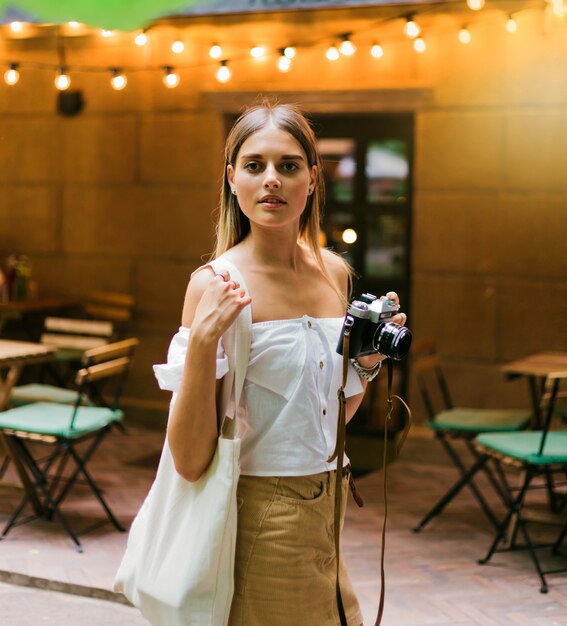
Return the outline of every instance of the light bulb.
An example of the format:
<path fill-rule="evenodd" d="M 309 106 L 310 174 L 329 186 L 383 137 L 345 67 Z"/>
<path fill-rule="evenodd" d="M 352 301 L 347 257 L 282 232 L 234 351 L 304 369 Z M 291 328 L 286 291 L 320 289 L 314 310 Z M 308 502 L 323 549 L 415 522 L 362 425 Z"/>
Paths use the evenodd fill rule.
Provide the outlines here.
<path fill-rule="evenodd" d="M 282 50 L 282 53 L 278 59 L 277 65 L 278 69 L 282 72 L 287 72 L 290 70 L 291 66 L 291 59 L 285 56 L 285 55 Z"/>
<path fill-rule="evenodd" d="M 331 61 L 335 61 L 339 59 L 340 57 L 340 53 L 338 49 L 335 45 L 332 45 L 327 49 L 326 54 L 326 58 Z"/>
<path fill-rule="evenodd" d="M 383 49 L 381 45 L 377 44 L 373 44 L 371 48 L 371 56 L 375 58 L 381 58 L 383 55 Z"/>
<path fill-rule="evenodd" d="M 460 30 L 458 36 L 459 41 L 464 44 L 468 44 L 471 43 L 472 37 L 471 39 L 471 34 L 467 27 L 463 26 Z"/>
<path fill-rule="evenodd" d="M 349 35 L 344 35 L 342 39 L 341 43 L 339 47 L 339 52 L 346 56 L 352 56 L 356 52 L 356 48 L 349 38 Z"/>
<path fill-rule="evenodd" d="M 15 33 L 21 33 L 23 30 L 23 23 L 19 21 L 14 21 L 10 23 L 10 30 Z"/>
<path fill-rule="evenodd" d="M 14 63 L 9 65 L 9 69 L 5 72 L 4 77 L 5 83 L 10 86 L 14 85 L 19 81 L 20 75 L 18 69 L 18 65 Z"/>
<path fill-rule="evenodd" d="M 426 44 L 423 38 L 421 37 L 417 37 L 414 41 L 414 48 L 418 53 L 422 53 L 426 51 Z"/>
<path fill-rule="evenodd" d="M 214 59 L 218 59 L 221 58 L 223 52 L 221 46 L 217 44 L 213 44 L 210 48 L 209 52 L 209 56 Z"/>
<path fill-rule="evenodd" d="M 136 36 L 134 41 L 137 46 L 144 46 L 146 45 L 148 41 L 148 37 L 146 33 L 145 32 L 141 32 Z"/>
<path fill-rule="evenodd" d="M 168 66 L 164 68 L 164 74 L 163 81 L 165 86 L 169 88 L 174 88 L 178 86 L 180 82 L 180 75 L 174 72 L 173 68 Z"/>
<path fill-rule="evenodd" d="M 171 48 L 172 52 L 176 54 L 180 54 L 184 52 L 185 48 L 185 46 L 183 42 L 179 40 L 177 40 L 172 44 Z"/>
<path fill-rule="evenodd" d="M 510 15 L 506 23 L 506 28 L 507 32 L 512 34 L 516 32 L 517 32 L 517 27 L 518 29 L 517 23 L 511 15 Z"/>
<path fill-rule="evenodd" d="M 351 244 L 357 241 L 357 234 L 355 230 L 350 228 L 348 228 L 343 231 L 342 236 L 343 241 L 348 244 Z"/>
<path fill-rule="evenodd" d="M 411 38 L 415 38 L 419 36 L 421 29 L 419 25 L 414 21 L 412 17 L 408 17 L 406 20 L 405 31 L 406 35 Z"/>
<path fill-rule="evenodd" d="M 106 29 L 102 29 L 101 32 L 101 36 L 104 38 L 110 38 L 114 36 L 115 35 L 115 31 Z"/>
<path fill-rule="evenodd" d="M 227 60 L 222 60 L 216 73 L 216 77 L 219 82 L 224 83 L 230 80 L 232 73 L 230 69 L 227 64 Z"/>
<path fill-rule="evenodd" d="M 292 59 L 295 58 L 296 54 L 296 48 L 292 46 L 287 46 L 289 47 L 284 48 L 283 53 L 288 59 Z"/>
<path fill-rule="evenodd" d="M 251 47 L 250 54 L 254 59 L 261 59 L 265 56 L 266 52 L 265 48 L 261 46 L 256 46 L 252 48 Z"/>
<path fill-rule="evenodd" d="M 126 87 L 127 83 L 127 77 L 118 69 L 116 68 L 112 70 L 111 85 L 113 89 L 118 91 L 122 90 Z"/>
<path fill-rule="evenodd" d="M 71 80 L 69 76 L 66 71 L 66 68 L 62 66 L 59 69 L 54 82 L 55 86 L 58 90 L 63 91 L 67 90 L 70 86 Z"/>
<path fill-rule="evenodd" d="M 472 10 L 476 11 L 480 10 L 484 7 L 485 3 L 485 0 L 467 0 L 467 6 Z"/>

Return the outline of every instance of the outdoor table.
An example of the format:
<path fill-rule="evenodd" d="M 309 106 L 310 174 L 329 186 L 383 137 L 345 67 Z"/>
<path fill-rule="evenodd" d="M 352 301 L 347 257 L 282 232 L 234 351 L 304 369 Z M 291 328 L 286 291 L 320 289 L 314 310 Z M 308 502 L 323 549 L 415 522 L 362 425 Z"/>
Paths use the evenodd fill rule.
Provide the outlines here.
<path fill-rule="evenodd" d="M 0 411 L 5 410 L 10 394 L 20 375 L 23 368 L 27 365 L 47 362 L 53 359 L 56 349 L 36 343 L 6 340 L 0 339 Z M 17 456 L 13 451 L 9 439 L 0 433 L 0 441 L 12 462 L 25 489 L 29 491 L 32 504 L 36 513 L 40 513 L 41 507 L 28 477 Z"/>
<path fill-rule="evenodd" d="M 562 379 L 567 379 L 567 352 L 540 352 L 503 365 L 502 370 L 509 379 L 526 378 L 528 382 L 534 417 L 534 426 L 540 430 L 543 426 L 547 412 L 551 407 L 546 402 L 545 388 L 548 382 L 559 384 Z"/>
<path fill-rule="evenodd" d="M 38 338 L 33 325 L 29 320 L 30 316 L 35 315 L 47 314 L 60 311 L 67 308 L 79 306 L 79 303 L 68 299 L 49 297 L 44 297 L 31 300 L 0 302 L 0 334 L 7 320 L 15 318 L 22 320 L 27 337 L 32 341 L 36 341 Z"/>
<path fill-rule="evenodd" d="M 534 418 L 533 424 L 534 428 L 540 430 L 547 426 L 545 421 L 553 415 L 554 404 L 561 381 L 567 379 L 567 352 L 542 352 L 527 356 L 502 366 L 502 370 L 510 380 L 525 377 L 528 382 Z M 548 473 L 547 478 L 547 488 L 552 512 L 556 512 L 563 506 L 564 496 L 556 491 L 554 487 L 552 477 Z"/>

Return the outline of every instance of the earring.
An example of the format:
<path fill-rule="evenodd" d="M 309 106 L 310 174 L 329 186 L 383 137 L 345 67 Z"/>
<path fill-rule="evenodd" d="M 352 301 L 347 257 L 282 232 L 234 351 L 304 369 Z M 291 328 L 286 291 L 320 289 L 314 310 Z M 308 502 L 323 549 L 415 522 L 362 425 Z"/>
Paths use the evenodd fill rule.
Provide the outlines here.
<path fill-rule="evenodd" d="M 308 191 L 308 195 L 312 195 L 313 191 L 314 191 L 313 187 L 309 187 Z"/>
<path fill-rule="evenodd" d="M 231 188 L 231 190 L 232 194 L 236 196 L 237 194 L 236 190 L 235 188 Z"/>

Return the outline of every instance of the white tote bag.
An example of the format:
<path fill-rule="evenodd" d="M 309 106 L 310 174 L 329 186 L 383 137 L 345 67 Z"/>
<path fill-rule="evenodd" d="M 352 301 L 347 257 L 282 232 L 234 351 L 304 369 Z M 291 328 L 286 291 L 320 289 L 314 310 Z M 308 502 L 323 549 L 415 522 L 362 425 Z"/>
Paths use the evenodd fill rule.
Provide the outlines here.
<path fill-rule="evenodd" d="M 166 439 L 155 480 L 131 527 L 125 554 L 114 582 L 115 591 L 122 592 L 154 626 L 225 626 L 228 621 L 233 592 L 234 559 L 237 524 L 236 492 L 239 475 L 240 438 L 220 433 L 214 458 L 204 474 L 196 483 L 189 483 L 177 473 Z M 246 307 L 222 339 L 229 362 L 229 371 L 224 380 L 221 407 L 225 416 L 238 407 L 249 357 L 251 320 L 250 307 Z M 221 258 L 210 263 L 216 273 L 227 268 L 232 278 L 246 287 L 236 268 Z M 236 430 L 230 418 L 226 417 L 223 431 Z"/>

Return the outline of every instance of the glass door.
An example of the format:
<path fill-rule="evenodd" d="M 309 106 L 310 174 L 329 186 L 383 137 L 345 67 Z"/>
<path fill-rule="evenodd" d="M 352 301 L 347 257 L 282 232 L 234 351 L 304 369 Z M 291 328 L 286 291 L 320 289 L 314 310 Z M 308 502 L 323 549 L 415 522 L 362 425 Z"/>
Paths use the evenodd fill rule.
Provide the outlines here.
<path fill-rule="evenodd" d="M 320 115 L 313 118 L 323 162 L 326 196 L 323 229 L 327 247 L 342 255 L 353 267 L 357 276 L 354 282 L 353 295 L 369 292 L 379 296 L 393 289 L 399 294 L 404 309 L 410 319 L 411 234 L 414 119 L 411 113 L 366 115 Z M 356 422 L 364 427 L 381 429 L 384 418 L 386 376 L 381 376 L 379 384 L 371 386 Z M 396 390 L 404 394 L 406 386 L 405 362 L 396 365 Z"/>

